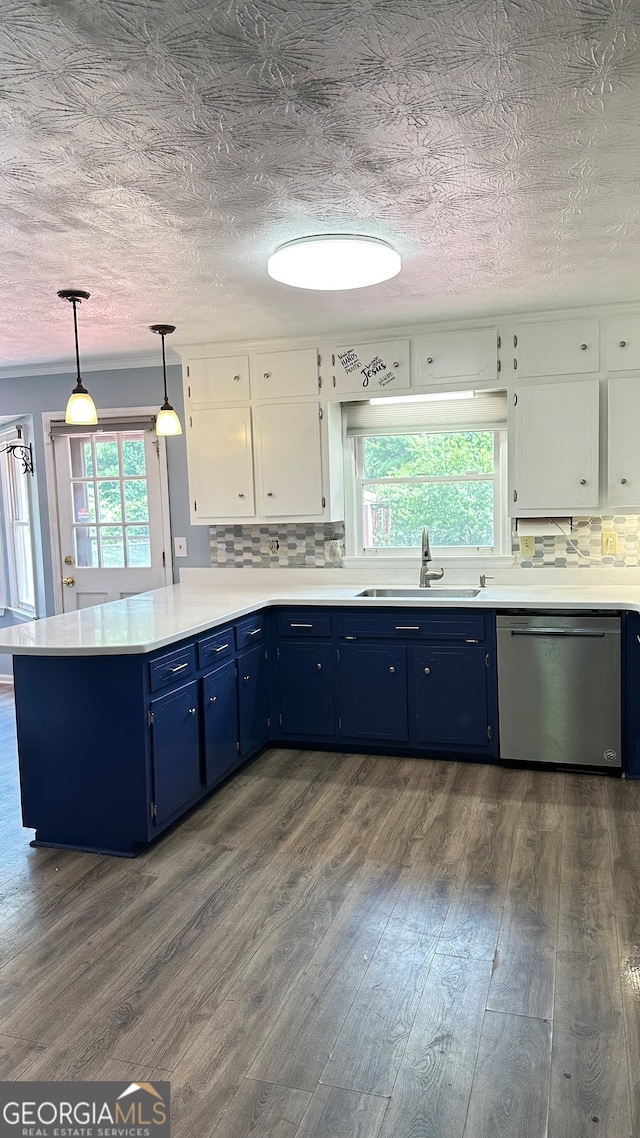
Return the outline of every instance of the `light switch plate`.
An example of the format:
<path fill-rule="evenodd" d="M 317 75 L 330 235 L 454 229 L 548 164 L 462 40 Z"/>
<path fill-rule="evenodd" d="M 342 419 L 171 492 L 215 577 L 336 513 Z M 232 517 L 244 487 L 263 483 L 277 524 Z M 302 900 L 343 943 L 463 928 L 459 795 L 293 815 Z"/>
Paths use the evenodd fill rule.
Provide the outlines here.
<path fill-rule="evenodd" d="M 187 539 L 184 537 L 176 537 L 174 540 L 174 557 L 187 557 Z"/>
<path fill-rule="evenodd" d="M 520 536 L 519 543 L 520 554 L 523 556 L 533 556 L 535 553 L 535 538 L 532 536 Z"/>
<path fill-rule="evenodd" d="M 614 531 L 602 531 L 602 556 L 613 556 L 618 554 L 618 534 Z"/>

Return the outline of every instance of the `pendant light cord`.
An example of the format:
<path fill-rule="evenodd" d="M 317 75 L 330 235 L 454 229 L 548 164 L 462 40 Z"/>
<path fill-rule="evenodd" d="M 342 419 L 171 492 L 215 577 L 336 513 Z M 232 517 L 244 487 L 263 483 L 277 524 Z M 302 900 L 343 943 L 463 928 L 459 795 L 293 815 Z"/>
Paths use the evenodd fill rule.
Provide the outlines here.
<path fill-rule="evenodd" d="M 163 371 L 164 393 L 164 399 L 165 403 L 168 403 L 168 398 L 167 377 L 166 370 L 165 347 L 165 333 L 161 333 L 162 351 Z"/>
<path fill-rule="evenodd" d="M 74 322 L 75 345 L 77 369 L 77 379 L 78 383 L 81 383 L 79 347 L 78 335 L 77 314 L 76 310 L 78 301 L 74 298 L 72 298 L 73 314 Z"/>

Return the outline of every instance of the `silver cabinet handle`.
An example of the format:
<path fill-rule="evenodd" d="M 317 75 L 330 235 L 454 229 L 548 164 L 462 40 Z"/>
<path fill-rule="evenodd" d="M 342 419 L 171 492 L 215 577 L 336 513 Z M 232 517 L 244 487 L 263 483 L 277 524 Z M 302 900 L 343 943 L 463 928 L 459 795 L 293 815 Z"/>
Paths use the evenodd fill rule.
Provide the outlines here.
<path fill-rule="evenodd" d="M 290 625 L 291 628 L 313 628 L 313 623 L 295 623 L 291 622 Z"/>
<path fill-rule="evenodd" d="M 626 485 L 628 480 L 626 478 L 622 478 L 621 480 L 621 484 L 623 485 Z"/>
<path fill-rule="evenodd" d="M 268 379 L 271 377 L 272 373 L 267 371 L 268 372 L 263 373 L 263 377 L 264 379 Z"/>
<path fill-rule="evenodd" d="M 623 340 L 622 339 L 619 343 L 619 345 L 622 349 L 623 348 L 627 346 L 627 341 Z"/>
<path fill-rule="evenodd" d="M 251 631 L 248 635 L 253 636 L 261 632 L 262 632 L 262 626 L 259 626 Z"/>
<path fill-rule="evenodd" d="M 316 667 L 318 671 L 322 670 L 322 664 L 317 662 Z"/>
<path fill-rule="evenodd" d="M 246 495 L 242 492 L 239 492 L 238 497 L 240 498 L 244 498 L 245 496 Z"/>
<path fill-rule="evenodd" d="M 587 350 L 588 346 L 586 343 L 584 343 L 580 345 L 582 351 Z"/>
<path fill-rule="evenodd" d="M 214 704 L 217 702 L 217 698 L 216 696 L 213 696 L 209 697 L 209 702 L 210 704 Z"/>
<path fill-rule="evenodd" d="M 425 667 L 424 670 L 424 674 L 426 675 L 430 675 L 431 673 L 431 669 L 427 667 Z"/>
<path fill-rule="evenodd" d="M 267 496 L 273 496 L 273 492 L 269 491 L 268 493 L 267 491 Z"/>
<path fill-rule="evenodd" d="M 389 673 L 391 674 L 395 674 L 396 670 L 394 666 L 390 666 L 389 669 Z"/>
<path fill-rule="evenodd" d="M 198 710 L 194 707 L 190 708 L 189 708 L 188 714 L 193 716 L 196 715 L 196 710 Z"/>
<path fill-rule="evenodd" d="M 177 673 L 183 670 L 189 666 L 188 661 L 175 667 L 170 670 L 171 674 Z"/>
<path fill-rule="evenodd" d="M 221 646 L 217 647 L 215 650 L 216 654 L 228 648 L 230 644 L 226 643 Z"/>
<path fill-rule="evenodd" d="M 393 362 L 393 366 L 395 369 L 399 368 L 400 364 L 400 362 L 399 361 L 395 361 Z"/>
<path fill-rule="evenodd" d="M 234 383 L 235 382 L 239 382 L 241 378 L 242 377 L 238 374 L 237 374 L 233 376 Z"/>
<path fill-rule="evenodd" d="M 395 626 L 395 629 L 399 631 L 404 630 L 419 631 L 421 626 Z"/>
<path fill-rule="evenodd" d="M 429 364 L 433 363 L 433 357 L 429 356 L 428 358 L 427 356 L 427 363 Z"/>
<path fill-rule="evenodd" d="M 583 478 L 584 479 L 580 479 L 580 485 L 585 485 L 587 484 L 587 480 Z"/>

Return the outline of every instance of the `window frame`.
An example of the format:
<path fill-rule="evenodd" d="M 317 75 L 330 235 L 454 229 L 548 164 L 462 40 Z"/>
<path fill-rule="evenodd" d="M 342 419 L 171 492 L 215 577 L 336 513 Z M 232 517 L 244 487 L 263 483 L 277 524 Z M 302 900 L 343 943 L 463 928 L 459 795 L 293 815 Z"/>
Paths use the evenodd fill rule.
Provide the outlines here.
<path fill-rule="evenodd" d="M 494 481 L 494 546 L 445 546 L 432 544 L 432 554 L 440 561 L 455 561 L 487 560 L 499 558 L 512 560 L 510 545 L 510 529 L 507 498 L 507 428 L 505 423 L 505 427 L 489 427 L 494 436 L 494 470 L 492 475 L 480 475 L 475 478 L 462 475 L 440 476 L 420 476 L 398 480 L 394 479 L 366 479 L 359 473 L 362 464 L 359 460 L 365 434 L 344 438 L 345 512 L 345 541 L 347 558 L 365 561 L 403 559 L 414 561 L 420 554 L 420 546 L 372 548 L 363 546 L 363 525 L 362 489 L 369 482 L 395 484 L 399 481 L 413 484 L 464 481 Z M 409 426 L 405 434 L 454 434 L 488 430 L 480 424 L 476 427 L 464 425 L 450 430 L 438 429 L 417 430 Z M 429 519 L 425 517 L 425 525 L 429 525 Z"/>
<path fill-rule="evenodd" d="M 22 470 L 19 459 L 8 453 L 0 453 L 0 502 L 2 507 L 2 516 L 0 520 L 0 607 L 20 615 L 33 619 L 37 617 L 37 585 L 34 540 L 34 505 L 31 482 L 32 476 Z M 29 445 L 28 431 L 23 421 L 0 427 L 0 452 L 9 444 Z M 28 559 L 29 573 L 32 590 L 32 602 L 22 595 L 28 591 L 24 587 L 25 581 L 20 571 L 16 527 L 27 532 L 28 537 L 23 546 Z M 25 519 L 18 519 L 16 507 L 20 497 L 29 516 Z M 19 483 L 20 478 L 30 479 L 25 483 Z M 20 487 L 24 489 L 24 494 L 17 494 Z"/>

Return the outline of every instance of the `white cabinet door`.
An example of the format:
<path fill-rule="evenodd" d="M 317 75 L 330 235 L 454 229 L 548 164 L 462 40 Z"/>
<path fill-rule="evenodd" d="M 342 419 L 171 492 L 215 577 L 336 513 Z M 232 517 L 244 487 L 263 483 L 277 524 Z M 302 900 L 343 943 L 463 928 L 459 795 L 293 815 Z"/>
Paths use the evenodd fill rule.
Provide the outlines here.
<path fill-rule="evenodd" d="M 638 441 L 638 426 L 640 422 L 640 379 L 633 377 L 609 381 L 608 388 L 608 505 L 616 509 L 621 509 L 640 506 L 640 447 Z"/>
<path fill-rule="evenodd" d="M 410 390 L 410 348 L 408 339 L 388 342 L 352 343 L 332 349 L 332 384 L 327 398 L 351 395 L 361 398 L 368 398 Z"/>
<path fill-rule="evenodd" d="M 514 336 L 513 357 L 517 363 L 516 378 L 592 373 L 599 371 L 599 323 L 595 320 L 523 325 Z M 504 358 L 508 360 L 509 352 L 508 345 L 503 345 Z"/>
<path fill-rule="evenodd" d="M 631 317 L 607 321 L 606 329 L 606 364 L 607 370 L 615 371 L 630 370 L 640 370 L 640 317 Z"/>
<path fill-rule="evenodd" d="M 259 405 L 255 410 L 255 438 L 258 487 L 258 513 L 264 516 L 295 517 L 320 516 L 323 512 L 323 503 L 319 406 L 317 402 Z"/>
<path fill-rule="evenodd" d="M 442 381 L 465 380 L 463 381 L 497 380 L 497 328 L 427 334 L 416 338 L 416 353 L 415 366 L 416 382 L 419 387 L 432 386 Z"/>
<path fill-rule="evenodd" d="M 255 354 L 252 358 L 252 385 L 254 397 L 261 400 L 273 398 L 293 398 L 318 394 L 318 354 L 316 348 Z"/>
<path fill-rule="evenodd" d="M 237 402 L 249 399 L 249 362 L 247 354 L 235 356 L 191 358 L 187 360 L 185 382 L 186 403 L 191 407 L 206 406 L 227 402 Z"/>
<path fill-rule="evenodd" d="M 251 412 L 248 406 L 229 406 L 192 411 L 188 418 L 187 445 L 192 521 L 211 523 L 223 518 L 250 517 L 254 516 L 254 502 L 251 425 Z"/>
<path fill-rule="evenodd" d="M 510 512 L 517 517 L 521 511 L 535 511 L 542 515 L 552 511 L 581 512 L 595 510 L 598 506 L 599 422 L 599 382 L 595 380 L 524 386 L 516 390 L 515 421 L 515 454 L 513 483 L 510 489 Z"/>

